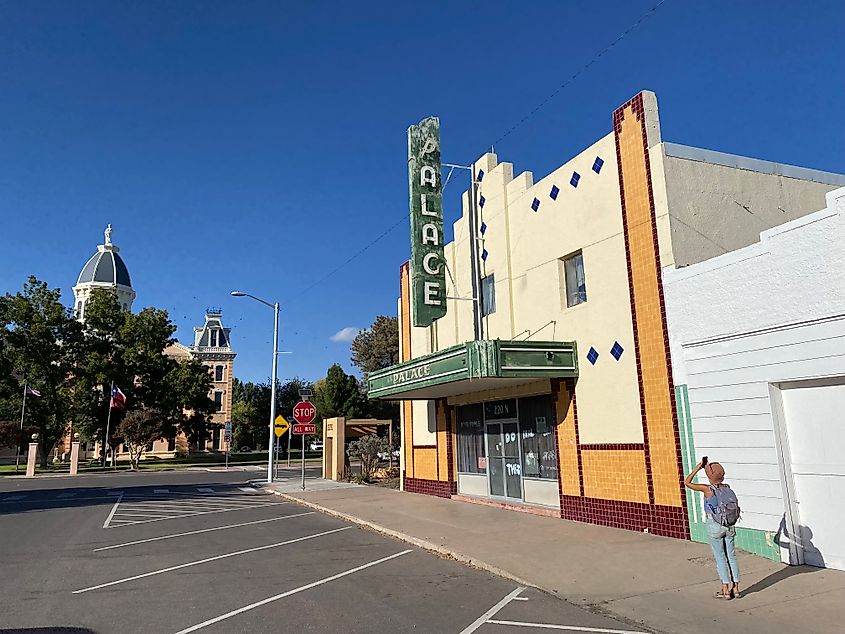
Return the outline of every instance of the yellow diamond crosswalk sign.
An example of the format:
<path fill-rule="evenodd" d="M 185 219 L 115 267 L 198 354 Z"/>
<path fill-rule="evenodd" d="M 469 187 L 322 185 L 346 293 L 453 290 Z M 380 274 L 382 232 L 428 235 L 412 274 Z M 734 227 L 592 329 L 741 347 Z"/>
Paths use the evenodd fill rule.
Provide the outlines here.
<path fill-rule="evenodd" d="M 288 422 L 282 415 L 278 415 L 275 419 L 274 423 L 274 432 L 277 437 L 281 437 L 285 432 L 287 432 L 290 426 Z"/>

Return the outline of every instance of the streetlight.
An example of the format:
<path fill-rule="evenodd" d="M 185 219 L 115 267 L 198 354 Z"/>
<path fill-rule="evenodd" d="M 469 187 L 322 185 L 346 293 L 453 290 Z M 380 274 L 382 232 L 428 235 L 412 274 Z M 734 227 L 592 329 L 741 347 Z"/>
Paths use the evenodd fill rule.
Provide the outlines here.
<path fill-rule="evenodd" d="M 276 413 L 276 394 L 277 372 L 279 317 L 279 306 L 278 302 L 272 304 L 253 295 L 236 290 L 231 292 L 231 295 L 235 297 L 249 297 L 273 309 L 274 311 L 274 328 L 272 369 L 271 378 L 271 409 L 269 425 L 268 460 L 268 465 L 267 482 L 271 484 L 273 481 L 273 448 L 274 432 Z"/>

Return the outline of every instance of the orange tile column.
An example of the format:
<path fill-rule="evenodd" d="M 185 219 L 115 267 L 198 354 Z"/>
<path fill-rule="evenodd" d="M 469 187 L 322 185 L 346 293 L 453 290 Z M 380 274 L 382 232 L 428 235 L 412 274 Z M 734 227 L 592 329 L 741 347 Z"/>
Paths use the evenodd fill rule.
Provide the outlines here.
<path fill-rule="evenodd" d="M 400 362 L 411 360 L 411 327 L 410 304 L 410 274 L 409 263 L 407 262 L 400 267 L 400 326 L 402 330 L 402 346 L 400 352 Z M 413 426 L 413 414 L 412 401 L 402 401 L 404 432 L 404 444 L 403 449 L 405 457 L 405 477 L 414 478 Z"/>
<path fill-rule="evenodd" d="M 641 410 L 644 423 L 645 456 L 649 482 L 649 501 L 656 505 L 679 507 L 683 505 L 679 432 L 676 418 L 661 279 L 657 229 L 648 150 L 648 138 L 644 94 L 640 93 L 613 113 L 619 173 L 623 222 L 629 273 L 629 284 L 633 318 L 635 350 L 639 375 Z"/>

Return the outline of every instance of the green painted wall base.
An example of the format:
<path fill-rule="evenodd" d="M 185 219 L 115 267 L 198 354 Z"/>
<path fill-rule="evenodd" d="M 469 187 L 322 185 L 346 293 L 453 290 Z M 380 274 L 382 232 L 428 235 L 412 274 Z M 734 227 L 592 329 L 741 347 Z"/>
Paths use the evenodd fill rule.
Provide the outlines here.
<path fill-rule="evenodd" d="M 689 473 L 694 467 L 697 462 L 694 444 L 687 385 L 680 385 L 675 388 L 676 403 L 678 415 L 682 449 L 682 457 L 684 473 Z M 753 529 L 736 526 L 736 548 L 779 562 L 781 558 L 780 548 L 774 542 L 774 533 L 757 529 Z M 704 543 L 708 542 L 705 525 L 705 518 L 703 508 L 703 494 L 686 489 L 688 515 L 692 540 Z"/>

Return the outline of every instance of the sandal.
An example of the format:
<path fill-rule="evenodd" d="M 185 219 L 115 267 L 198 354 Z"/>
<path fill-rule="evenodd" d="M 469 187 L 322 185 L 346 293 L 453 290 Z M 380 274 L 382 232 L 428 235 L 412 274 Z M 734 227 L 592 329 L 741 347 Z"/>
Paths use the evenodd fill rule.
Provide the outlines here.
<path fill-rule="evenodd" d="M 720 590 L 713 594 L 714 598 L 724 600 L 731 600 L 732 596 L 729 594 L 725 594 Z"/>
<path fill-rule="evenodd" d="M 742 594 L 741 591 L 737 590 L 732 590 L 733 598 L 737 599 L 741 598 Z"/>

